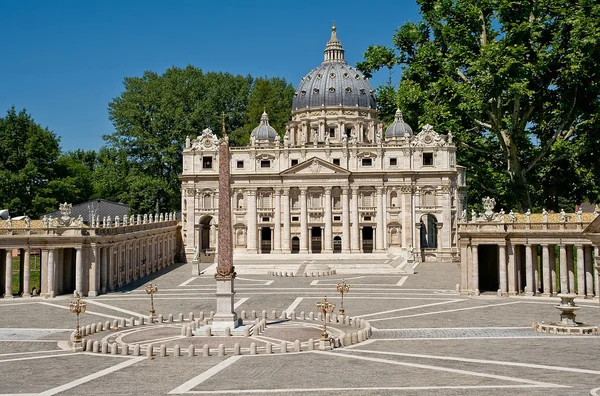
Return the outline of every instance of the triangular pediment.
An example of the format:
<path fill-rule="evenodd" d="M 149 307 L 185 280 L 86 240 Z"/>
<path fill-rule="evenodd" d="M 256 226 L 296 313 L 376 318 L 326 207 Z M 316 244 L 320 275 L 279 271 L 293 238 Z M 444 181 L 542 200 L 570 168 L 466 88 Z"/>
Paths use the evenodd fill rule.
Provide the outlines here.
<path fill-rule="evenodd" d="M 313 157 L 288 169 L 280 173 L 281 176 L 310 175 L 316 176 L 317 175 L 329 175 L 347 176 L 351 174 L 351 172 L 345 169 L 326 161 L 316 157 Z"/>

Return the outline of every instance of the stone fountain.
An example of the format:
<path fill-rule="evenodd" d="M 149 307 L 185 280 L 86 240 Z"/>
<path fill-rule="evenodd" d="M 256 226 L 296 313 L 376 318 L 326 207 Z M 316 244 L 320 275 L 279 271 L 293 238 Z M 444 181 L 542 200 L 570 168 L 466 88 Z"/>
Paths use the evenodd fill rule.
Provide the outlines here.
<path fill-rule="evenodd" d="M 554 307 L 560 311 L 560 322 L 554 322 L 547 324 L 543 322 L 533 324 L 533 329 L 539 332 L 554 334 L 599 334 L 600 327 L 591 325 L 584 324 L 575 320 L 576 315 L 575 312 L 581 308 L 575 305 L 574 299 L 577 297 L 577 294 L 571 293 L 560 293 L 557 295 L 562 301 Z"/>

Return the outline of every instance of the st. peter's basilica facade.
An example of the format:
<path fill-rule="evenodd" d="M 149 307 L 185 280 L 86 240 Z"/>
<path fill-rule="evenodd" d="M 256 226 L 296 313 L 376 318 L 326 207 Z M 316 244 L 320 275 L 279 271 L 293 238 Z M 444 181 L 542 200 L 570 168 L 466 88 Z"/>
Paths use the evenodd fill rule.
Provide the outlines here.
<path fill-rule="evenodd" d="M 457 221 L 463 210 L 466 191 L 464 169 L 456 164 L 456 148 L 450 135 L 439 135 L 430 124 L 415 133 L 403 120 L 399 110 L 396 114 L 395 121 L 387 127 L 377 120 L 376 101 L 372 87 L 362 74 L 345 62 L 343 49 L 334 29 L 326 46 L 324 61 L 303 78 L 294 95 L 291 117 L 282 140 L 268 122 L 268 115 L 264 113 L 258 126 L 252 131 L 249 146 L 230 148 L 233 242 L 235 254 L 314 254 L 411 253 L 421 260 L 450 261 L 457 258 L 456 231 Z M 217 253 L 218 217 L 218 138 L 207 128 L 194 139 L 188 139 L 183 153 L 182 194 L 182 236 L 188 262 L 196 254 Z"/>

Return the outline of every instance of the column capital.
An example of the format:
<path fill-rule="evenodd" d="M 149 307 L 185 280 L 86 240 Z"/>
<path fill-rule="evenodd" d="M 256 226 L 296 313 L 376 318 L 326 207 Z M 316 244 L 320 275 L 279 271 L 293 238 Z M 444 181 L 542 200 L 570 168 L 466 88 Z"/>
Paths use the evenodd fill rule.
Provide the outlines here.
<path fill-rule="evenodd" d="M 249 196 L 254 196 L 258 193 L 257 192 L 256 188 L 247 188 L 246 190 L 246 194 Z"/>
<path fill-rule="evenodd" d="M 285 196 L 289 196 L 290 190 L 290 188 L 288 187 L 284 187 L 282 190 L 282 195 Z"/>
<path fill-rule="evenodd" d="M 322 188 L 324 188 L 324 194 L 326 195 L 330 195 L 332 190 L 332 187 L 330 186 L 326 186 Z"/>
<path fill-rule="evenodd" d="M 341 189 L 341 194 L 343 195 L 347 195 L 349 193 L 350 189 L 350 187 L 346 186 L 342 186 Z"/>
<path fill-rule="evenodd" d="M 300 189 L 300 194 L 302 195 L 306 195 L 307 191 L 308 191 L 308 187 L 302 187 L 298 188 Z"/>
<path fill-rule="evenodd" d="M 377 194 L 381 195 L 383 193 L 384 189 L 384 187 L 383 186 L 379 186 L 375 188 L 377 189 L 376 190 Z"/>
<path fill-rule="evenodd" d="M 274 188 L 274 196 L 280 196 L 281 194 L 281 189 L 279 188 Z"/>

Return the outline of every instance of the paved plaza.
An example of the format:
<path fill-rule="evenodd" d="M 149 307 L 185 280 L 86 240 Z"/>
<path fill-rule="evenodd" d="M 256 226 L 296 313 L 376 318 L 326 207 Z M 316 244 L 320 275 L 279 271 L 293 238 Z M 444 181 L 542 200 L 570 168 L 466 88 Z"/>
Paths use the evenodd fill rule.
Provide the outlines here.
<path fill-rule="evenodd" d="M 365 342 L 329 351 L 313 351 L 233 356 L 158 357 L 110 355 L 70 351 L 64 348 L 76 320 L 67 308 L 73 297 L 61 296 L 54 299 L 30 298 L 5 299 L 0 301 L 0 395 L 15 394 L 39 395 L 126 394 L 162 395 L 172 394 L 377 395 L 600 395 L 600 368 L 598 364 L 600 336 L 570 336 L 539 334 L 530 329 L 534 321 L 558 321 L 557 298 L 526 297 L 498 298 L 494 293 L 469 298 L 455 293 L 460 274 L 455 263 L 421 263 L 414 275 L 350 274 L 314 277 L 288 277 L 242 274 L 236 280 L 236 310 L 316 312 L 315 304 L 325 296 L 340 307 L 336 284 L 343 276 L 351 288 L 343 300 L 347 314 L 368 320 L 373 328 L 373 336 Z M 170 267 L 122 291 L 85 299 L 88 309 L 81 317 L 82 325 L 148 315 L 150 300 L 142 287 L 152 279 L 160 290 L 154 297 L 157 314 L 172 315 L 215 311 L 216 307 L 214 292 L 215 282 L 210 270 L 199 276 L 191 276 L 191 263 Z M 577 299 L 579 321 L 598 324 L 600 317 L 597 299 Z M 256 336 L 257 342 L 268 333 Z M 286 256 L 286 264 L 295 264 Z"/>

